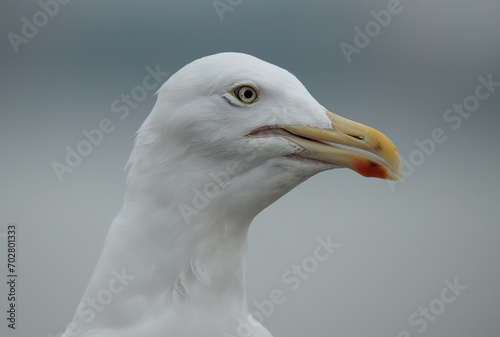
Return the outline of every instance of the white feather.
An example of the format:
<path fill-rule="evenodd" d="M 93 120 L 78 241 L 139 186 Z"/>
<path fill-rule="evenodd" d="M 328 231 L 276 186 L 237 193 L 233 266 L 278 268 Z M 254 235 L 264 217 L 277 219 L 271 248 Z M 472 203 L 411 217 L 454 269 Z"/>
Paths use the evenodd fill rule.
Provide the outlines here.
<path fill-rule="evenodd" d="M 160 337 L 216 337 L 239 336 L 241 320 L 252 323 L 252 337 L 271 336 L 269 332 L 249 315 L 244 286 L 246 242 L 248 228 L 252 220 L 259 212 L 300 183 L 315 174 L 333 166 L 317 162 L 296 160 L 286 156 L 301 151 L 298 146 L 279 137 L 251 138 L 245 136 L 256 128 L 269 125 L 305 125 L 331 129 L 331 124 L 322 107 L 293 75 L 281 68 L 244 54 L 224 53 L 203 58 L 187 65 L 171 77 L 159 90 L 157 103 L 137 134 L 134 147 L 128 163 L 127 189 L 122 208 L 110 228 L 102 253 L 75 317 L 73 327 L 66 331 L 65 337 L 75 336 L 72 331 L 78 331 L 80 337 Z M 238 102 L 229 92 L 239 84 L 250 84 L 258 88 L 261 98 L 254 104 L 248 106 Z M 112 300 L 92 315 L 89 299 L 102 298 L 106 289 L 113 294 Z M 115 294 L 109 289 L 112 284 L 117 288 L 116 273 L 123 272 L 131 279 Z"/>

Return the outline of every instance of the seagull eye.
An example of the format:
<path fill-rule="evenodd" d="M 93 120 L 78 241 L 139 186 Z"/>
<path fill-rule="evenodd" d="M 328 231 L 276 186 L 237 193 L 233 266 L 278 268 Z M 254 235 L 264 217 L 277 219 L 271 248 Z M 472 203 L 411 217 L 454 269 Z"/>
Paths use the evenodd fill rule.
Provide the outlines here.
<path fill-rule="evenodd" d="M 241 85 L 232 90 L 232 94 L 241 102 L 245 104 L 251 104 L 257 101 L 258 97 L 258 93 L 257 89 L 250 85 Z"/>

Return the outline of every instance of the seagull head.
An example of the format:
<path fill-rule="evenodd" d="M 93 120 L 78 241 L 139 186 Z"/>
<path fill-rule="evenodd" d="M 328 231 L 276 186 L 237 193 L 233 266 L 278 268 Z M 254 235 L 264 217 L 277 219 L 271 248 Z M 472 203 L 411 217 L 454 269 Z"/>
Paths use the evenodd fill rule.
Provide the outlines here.
<path fill-rule="evenodd" d="M 99 297 L 99 293 L 110 286 L 109 270 L 119 271 L 134 278 L 93 321 L 87 322 L 77 310 L 75 320 L 86 336 L 119 334 L 129 336 L 219 336 L 240 333 L 241 320 L 252 325 L 252 336 L 271 336 L 269 332 L 250 315 L 244 289 L 246 238 L 250 223 L 259 212 L 300 183 L 319 172 L 344 166 L 364 176 L 395 180 L 401 178 L 401 164 L 397 149 L 389 139 L 376 130 L 343 118 L 329 111 L 316 101 L 296 77 L 283 69 L 248 55 L 235 53 L 222 53 L 196 60 L 177 72 L 160 88 L 155 106 L 138 131 L 128 165 L 127 185 L 123 207 L 111 225 L 102 254 L 83 299 Z"/>
<path fill-rule="evenodd" d="M 364 176 L 393 180 L 401 179 L 402 170 L 398 151 L 392 142 L 379 131 L 344 118 L 328 110 L 315 100 L 300 81 L 288 71 L 249 55 L 237 53 L 221 53 L 199 59 L 187 65 L 173 75 L 159 90 L 157 103 L 139 131 L 130 162 L 133 171 L 150 175 L 148 179 L 158 187 L 170 179 L 200 188 L 212 183 L 218 186 L 218 196 L 226 196 L 225 202 L 233 202 L 250 190 L 247 197 L 268 199 L 259 208 L 264 207 L 306 179 L 324 170 L 346 167 Z M 241 203 L 251 202 L 242 197 Z"/>

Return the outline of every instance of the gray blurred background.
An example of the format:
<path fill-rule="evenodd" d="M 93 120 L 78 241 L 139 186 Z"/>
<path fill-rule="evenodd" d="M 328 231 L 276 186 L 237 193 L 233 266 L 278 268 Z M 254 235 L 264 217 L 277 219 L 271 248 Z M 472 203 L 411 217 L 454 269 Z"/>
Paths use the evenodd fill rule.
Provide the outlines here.
<path fill-rule="evenodd" d="M 469 336 L 498 337 L 500 333 L 500 244 L 500 189 L 499 168 L 500 86 L 485 100 L 474 99 L 480 76 L 500 83 L 500 1 L 402 0 L 389 23 L 373 24 L 374 15 L 395 1 L 346 1 L 222 0 L 214 3 L 227 11 L 218 13 L 213 1 L 173 1 L 85 0 L 53 5 L 44 11 L 37 1 L 4 0 L 0 6 L 0 157 L 0 247 L 1 251 L 0 332 L 2 336 L 57 336 L 71 319 L 99 255 L 109 224 L 121 206 L 125 176 L 123 169 L 132 146 L 133 135 L 156 102 L 152 91 L 135 104 L 125 119 L 113 111 L 111 103 L 141 84 L 149 66 L 171 74 L 187 63 L 202 56 L 229 50 L 248 53 L 294 72 L 319 102 L 338 114 L 379 129 L 395 142 L 406 165 L 404 181 L 392 185 L 382 180 L 364 178 L 349 170 L 329 171 L 313 177 L 259 215 L 250 229 L 247 280 L 248 297 L 252 311 L 257 309 L 252 301 L 265 301 L 276 288 L 287 298 L 263 322 L 275 336 L 308 336 Z M 6 328 L 6 241 L 4 235 L 9 222 L 18 224 L 18 273 L 17 330 Z M 103 118 L 109 118 L 116 128 L 70 173 L 64 174 L 60 183 L 52 168 L 53 161 L 64 163 L 67 145 L 74 149 L 85 138 L 81 131 L 95 129 Z M 311 257 L 319 239 L 329 236 L 340 246 L 292 291 L 282 276 Z M 342 42 L 355 47 L 356 27 L 364 31 L 367 23 L 373 37 L 347 59 L 340 46 Z M 444 303 L 440 296 L 448 281 L 463 286 L 452 303 Z M 447 110 L 465 101 L 472 111 L 467 118 Z M 429 146 L 433 131 L 444 133 L 446 140 Z M 420 151 L 417 142 L 428 144 L 427 153 Z M 39 25 L 30 31 L 27 22 Z"/>

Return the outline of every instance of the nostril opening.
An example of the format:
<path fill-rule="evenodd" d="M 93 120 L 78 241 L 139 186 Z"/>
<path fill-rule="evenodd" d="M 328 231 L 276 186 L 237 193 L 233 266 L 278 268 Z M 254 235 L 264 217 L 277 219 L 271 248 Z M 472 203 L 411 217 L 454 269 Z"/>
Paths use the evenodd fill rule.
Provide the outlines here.
<path fill-rule="evenodd" d="M 350 136 L 359 140 L 364 140 L 364 136 L 363 136 L 348 134 Z"/>

